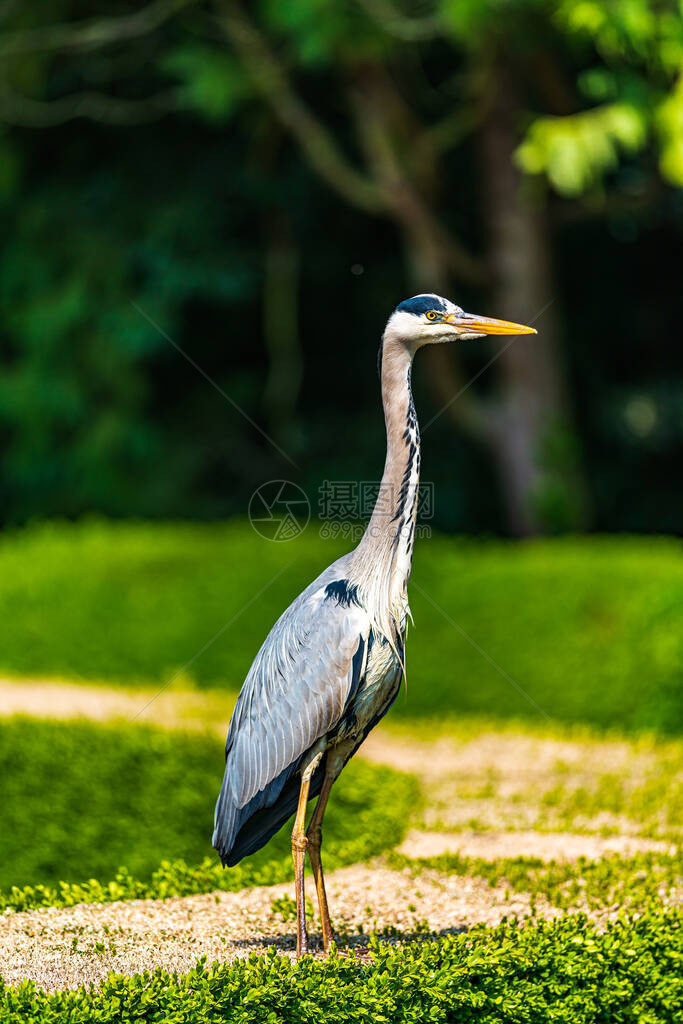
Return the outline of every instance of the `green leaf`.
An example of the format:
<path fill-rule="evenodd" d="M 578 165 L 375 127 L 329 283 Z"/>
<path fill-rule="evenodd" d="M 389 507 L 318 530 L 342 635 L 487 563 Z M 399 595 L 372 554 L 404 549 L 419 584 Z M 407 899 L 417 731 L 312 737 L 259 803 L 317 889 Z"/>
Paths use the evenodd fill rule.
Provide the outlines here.
<path fill-rule="evenodd" d="M 657 126 L 661 142 L 660 165 L 663 176 L 675 185 L 683 186 L 683 69 L 676 87 L 666 99 L 660 105 L 657 114 Z"/>
<path fill-rule="evenodd" d="M 161 62 L 162 70 L 181 80 L 181 105 L 198 112 L 210 120 L 221 121 L 231 116 L 251 91 L 249 82 L 240 65 L 229 53 L 207 45 L 192 43 L 178 48 L 165 56 Z"/>
<path fill-rule="evenodd" d="M 540 117 L 533 122 L 516 153 L 517 164 L 529 174 L 545 174 L 556 191 L 566 196 L 577 196 L 599 181 L 603 175 L 617 165 L 620 152 L 635 152 L 644 145 L 647 137 L 647 126 L 642 112 L 634 106 L 624 103 L 614 103 L 566 117 Z"/>

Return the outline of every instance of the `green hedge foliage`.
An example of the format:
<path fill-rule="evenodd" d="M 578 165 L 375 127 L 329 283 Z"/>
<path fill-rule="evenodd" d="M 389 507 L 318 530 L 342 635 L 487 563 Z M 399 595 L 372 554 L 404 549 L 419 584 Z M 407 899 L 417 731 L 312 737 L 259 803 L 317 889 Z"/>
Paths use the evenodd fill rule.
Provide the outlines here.
<path fill-rule="evenodd" d="M 99 991 L 94 988 L 48 994 L 26 981 L 14 989 L 0 987 L 0 1007 L 4 1004 L 3 1024 L 139 1024 L 143 1021 L 158 1024 L 307 1024 L 312 1021 L 333 1024 L 372 1022 L 379 1024 L 487 1024 L 552 1022 L 556 1024 L 628 1024 L 674 1024 L 683 1015 L 683 980 L 680 970 L 683 942 L 680 914 L 669 912 L 616 922 L 600 929 L 579 914 L 536 926 L 507 923 L 489 931 L 481 926 L 467 933 L 395 946 L 374 942 L 371 959 L 334 955 L 325 960 L 306 958 L 297 965 L 284 956 L 255 957 L 207 969 L 202 961 L 187 976 L 179 977 L 159 970 L 130 978 L 111 975 Z"/>
<path fill-rule="evenodd" d="M 590 722 L 602 727 L 651 728 L 679 732 L 683 727 L 683 562 L 681 541 L 654 538 L 602 537 L 551 539 L 524 543 L 482 542 L 437 536 L 417 542 L 411 599 L 416 628 L 410 632 L 407 655 L 410 686 L 408 699 L 401 695 L 391 714 L 413 717 L 471 712 L 544 721 L 538 707 L 553 719 Z M 184 673 L 201 686 L 220 686 L 238 690 L 267 631 L 291 599 L 347 546 L 321 538 L 314 523 L 294 542 L 269 544 L 242 521 L 221 525 L 153 524 L 139 525 L 92 522 L 79 525 L 52 524 L 7 534 L 0 545 L 0 671 L 134 683 L 166 683 L 229 624 Z"/>
<path fill-rule="evenodd" d="M 224 872 L 215 856 L 207 858 L 211 850 L 213 807 L 221 782 L 224 762 L 222 744 L 217 738 L 156 730 L 142 726 L 65 723 L 20 718 L 0 721 L 0 891 L 0 906 L 23 907 L 180 894 L 281 881 L 291 876 L 290 840 L 287 825 L 266 847 L 234 868 Z M 356 760 L 349 765 L 334 788 L 325 820 L 325 856 L 330 866 L 361 861 L 399 843 L 417 798 L 417 785 L 412 777 Z M 81 883 L 85 879 L 110 879 L 114 881 Z"/>

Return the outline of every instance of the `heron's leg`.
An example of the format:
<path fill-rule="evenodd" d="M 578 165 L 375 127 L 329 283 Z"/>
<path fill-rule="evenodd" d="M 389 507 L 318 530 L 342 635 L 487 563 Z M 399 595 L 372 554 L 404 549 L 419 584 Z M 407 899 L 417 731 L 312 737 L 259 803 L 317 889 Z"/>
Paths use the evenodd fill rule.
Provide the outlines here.
<path fill-rule="evenodd" d="M 328 906 L 320 852 L 322 841 L 322 821 L 331 789 L 337 774 L 326 773 L 318 800 L 306 834 L 308 842 L 308 852 L 315 879 L 322 929 L 323 949 L 328 952 L 333 937 Z"/>
<path fill-rule="evenodd" d="M 301 956 L 308 952 L 308 945 L 306 929 L 305 909 L 304 874 L 305 855 L 308 843 L 305 828 L 305 817 L 311 778 L 322 756 L 322 751 L 318 751 L 307 764 L 302 773 L 298 806 L 291 838 L 292 852 L 294 867 L 297 920 L 297 957 Z"/>

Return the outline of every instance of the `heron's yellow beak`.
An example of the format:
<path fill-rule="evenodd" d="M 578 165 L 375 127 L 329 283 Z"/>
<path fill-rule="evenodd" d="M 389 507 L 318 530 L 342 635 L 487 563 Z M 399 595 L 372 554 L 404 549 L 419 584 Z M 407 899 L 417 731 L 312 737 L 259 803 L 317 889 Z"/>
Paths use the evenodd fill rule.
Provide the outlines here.
<path fill-rule="evenodd" d="M 476 333 L 488 335 L 510 335 L 537 334 L 536 328 L 512 322 L 466 313 L 460 314 L 451 314 L 444 319 L 462 333 Z"/>

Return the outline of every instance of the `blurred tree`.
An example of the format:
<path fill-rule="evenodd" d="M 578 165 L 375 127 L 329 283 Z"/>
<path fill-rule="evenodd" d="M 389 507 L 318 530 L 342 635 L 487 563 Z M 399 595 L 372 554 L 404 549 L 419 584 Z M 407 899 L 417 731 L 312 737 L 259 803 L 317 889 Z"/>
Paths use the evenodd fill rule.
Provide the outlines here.
<path fill-rule="evenodd" d="M 254 177 L 251 211 L 264 210 L 261 243 L 268 253 L 261 285 L 262 322 L 271 365 L 265 395 L 269 425 L 278 437 L 296 438 L 294 407 L 302 369 L 297 341 L 295 209 L 277 186 L 285 132 L 306 164 L 346 205 L 396 225 L 413 287 L 451 291 L 469 305 L 475 298 L 503 316 L 541 320 L 542 339 L 519 339 L 493 349 L 500 377 L 495 395 L 470 387 L 451 350 L 435 352 L 430 362 L 432 384 L 442 410 L 491 449 L 499 466 L 511 529 L 518 534 L 579 523 L 583 503 L 558 335 L 548 221 L 566 214 L 566 202 L 547 202 L 544 181 L 583 215 L 650 202 L 659 180 L 683 183 L 682 19 L 674 2 L 566 0 L 559 5 L 537 0 L 439 0 L 431 5 L 367 0 L 332 6 L 319 0 L 264 1 L 247 9 L 235 0 L 155 0 L 144 7 L 119 5 L 116 13 L 94 19 L 90 6 L 71 0 L 52 0 L 47 10 L 6 5 L 0 12 L 0 54 L 3 58 L 0 117 L 7 125 L 49 127 L 85 117 L 101 125 L 132 125 L 154 121 L 167 110 L 198 115 L 216 132 L 229 122 L 230 160 L 250 166 L 238 185 L 246 199 Z M 175 218 L 178 239 L 195 223 L 203 226 L 186 251 L 205 250 L 205 275 L 186 267 L 174 276 L 157 261 L 164 248 L 148 244 L 131 275 L 123 254 L 107 253 L 114 265 L 77 253 L 45 251 L 22 282 L 28 289 L 24 306 L 13 291 L 11 371 L 5 378 L 5 427 L 19 431 L 8 461 L 17 485 L 38 456 L 35 433 L 73 445 L 68 420 L 82 424 L 93 456 L 79 471 L 95 481 L 100 431 L 126 450 L 126 431 L 133 430 L 138 451 L 151 451 L 142 382 L 134 371 L 151 340 L 118 309 L 122 297 L 133 292 L 154 318 L 172 327 L 199 295 L 253 301 L 254 275 L 220 272 L 222 232 L 234 236 L 240 217 L 208 227 L 200 191 L 183 191 L 183 210 L 163 213 L 164 195 L 142 195 L 126 210 L 153 235 Z M 111 291 L 112 318 L 123 317 L 121 364 L 105 373 L 116 378 L 117 399 L 103 404 L 94 387 L 91 410 L 74 411 L 81 389 L 56 387 L 45 400 L 62 411 L 37 415 L 19 402 L 21 371 L 50 376 L 69 344 L 69 331 L 87 322 L 87 306 L 102 289 Z M 0 185 L 8 196 L 21 172 L 22 153 L 6 133 Z M 632 159 L 642 150 L 639 188 L 623 188 L 614 175 L 622 152 Z M 91 373 L 92 337 L 79 364 L 64 367 L 65 380 Z M 43 244 L 29 203 L 26 214 L 34 256 Z M 98 425 L 113 406 L 121 413 L 122 429 Z M 82 244 L 97 249 L 97 232 L 88 228 Z M 69 280 L 69 268 L 79 265 L 86 281 Z M 7 298 L 16 283 L 11 272 L 4 279 Z M 21 268 L 21 244 L 11 266 Z M 647 160 L 656 153 L 659 173 Z M 268 180 L 268 197 L 258 183 Z"/>
<path fill-rule="evenodd" d="M 520 106 L 502 78 L 499 65 L 512 63 L 495 41 L 503 26 L 462 34 L 462 41 L 435 21 L 409 23 L 385 5 L 368 0 L 330 16 L 315 0 L 305 0 L 294 5 L 265 7 L 260 30 L 237 2 L 224 3 L 221 24 L 253 87 L 297 141 L 310 164 L 344 200 L 366 212 L 391 218 L 401 234 L 413 288 L 449 293 L 462 291 L 463 284 L 475 287 L 493 282 L 492 305 L 503 315 L 529 321 L 548 309 L 553 291 L 548 276 L 546 235 L 539 213 L 521 196 L 513 156 L 519 140 L 516 123 Z M 577 511 L 570 498 L 578 492 L 575 466 L 542 464 L 550 433 L 565 430 L 567 415 L 556 351 L 557 342 L 554 316 L 549 312 L 544 322 L 544 345 L 522 340 L 500 346 L 501 388 L 496 400 L 484 402 L 457 371 L 455 353 L 439 349 L 430 359 L 431 379 L 441 408 L 472 434 L 490 444 L 501 468 L 511 530 L 519 534 L 533 532 L 549 520 L 547 492 L 561 490 L 558 526 L 576 525 Z M 451 228 L 444 207 L 445 156 L 475 130 L 480 131 L 483 192 L 489 224 L 489 257 L 475 258 Z M 424 94 L 437 91 L 422 83 L 408 101 L 395 76 L 404 52 L 438 36 L 456 45 L 469 62 L 458 83 L 461 100 L 455 119 L 451 110 L 440 123 L 429 116 Z M 320 65 L 333 68 L 349 123 L 342 134 L 320 121 L 295 90 L 288 66 L 275 56 L 268 37 L 285 37 L 301 72 Z M 358 171 L 341 149 L 338 134 L 355 139 L 363 156 L 363 169 Z M 480 61 L 480 49 L 499 51 Z"/>
<path fill-rule="evenodd" d="M 631 150 L 644 142 L 648 121 L 658 127 L 662 172 L 678 184 L 683 178 L 683 89 L 675 83 L 683 65 L 680 19 L 673 4 L 653 13 L 646 0 L 593 5 L 569 0 L 559 10 L 538 0 L 504 4 L 474 0 L 441 0 L 428 17 L 412 18 L 386 0 L 366 0 L 331 11 L 321 0 L 261 5 L 259 28 L 237 0 L 224 0 L 220 22 L 249 82 L 299 144 L 314 169 L 348 202 L 368 212 L 392 217 L 401 233 L 415 287 L 450 292 L 450 280 L 477 286 L 490 281 L 493 307 L 506 316 L 531 321 L 542 315 L 543 345 L 529 338 L 499 345 L 500 388 L 496 400 L 483 403 L 454 372 L 453 354 L 441 349 L 431 363 L 435 392 L 453 418 L 491 445 L 500 468 L 511 530 L 519 534 L 534 532 L 543 525 L 567 528 L 582 519 L 583 489 L 578 477 L 560 358 L 548 231 L 542 201 L 521 187 L 518 167 L 537 173 L 546 169 L 553 185 L 568 183 L 575 195 L 602 178 L 614 163 L 619 145 Z M 487 256 L 478 260 L 449 227 L 443 197 L 444 156 L 475 131 L 479 136 L 481 194 L 488 231 Z M 321 65 L 332 67 L 339 79 L 339 91 L 365 160 L 361 172 L 342 154 L 333 125 L 321 122 L 293 86 L 292 65 L 301 73 Z M 452 47 L 462 68 L 454 90 L 460 102 L 439 121 L 429 114 L 418 89 L 407 99 L 406 79 L 397 73 L 410 51 L 428 67 L 436 40 Z M 583 68 L 584 91 L 617 90 L 620 73 L 611 63 L 631 65 L 625 79 L 642 99 L 637 108 L 620 98 L 608 107 L 571 116 L 581 100 L 575 84 L 552 60 L 552 50 L 580 35 L 594 43 L 586 61 L 600 57 L 603 66 Z M 541 97 L 553 118 L 536 116 L 521 147 L 522 113 L 534 97 Z M 287 60 L 278 58 L 271 44 L 287 39 Z M 652 84 L 669 95 L 652 99 Z M 574 135 L 573 151 L 567 155 L 567 139 Z"/>

